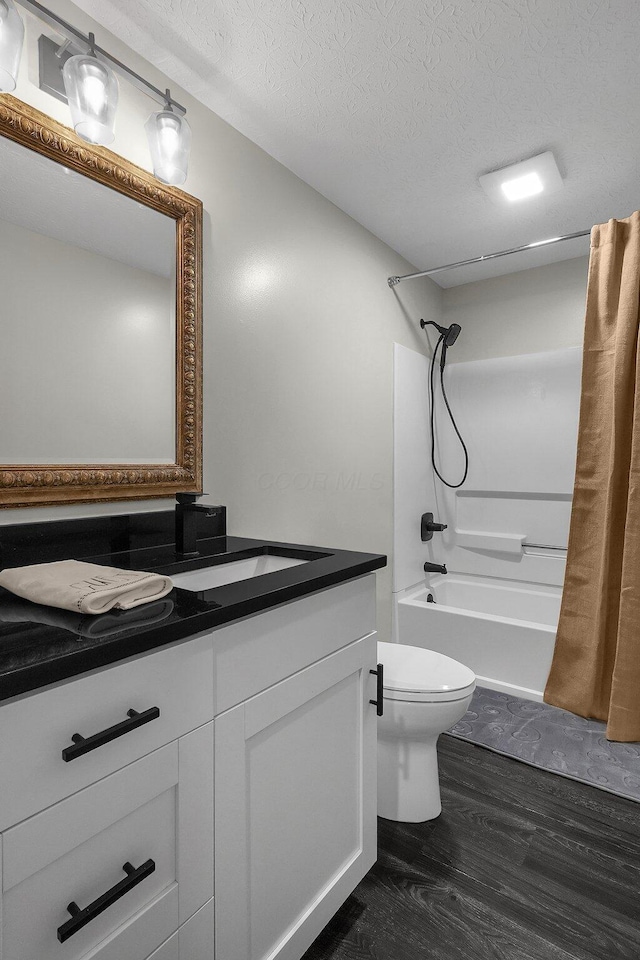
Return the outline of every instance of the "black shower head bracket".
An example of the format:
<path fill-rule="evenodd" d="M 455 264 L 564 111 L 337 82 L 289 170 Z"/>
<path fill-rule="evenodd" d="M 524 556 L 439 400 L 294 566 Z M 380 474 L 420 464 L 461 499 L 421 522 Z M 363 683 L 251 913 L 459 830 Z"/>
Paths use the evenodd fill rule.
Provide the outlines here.
<path fill-rule="evenodd" d="M 427 325 L 432 325 L 437 329 L 444 339 L 444 345 L 448 347 L 453 345 L 457 339 L 461 331 L 460 325 L 455 323 L 446 328 L 433 321 L 426 321 L 423 319 L 420 320 L 420 325 L 423 330 L 425 329 Z"/>

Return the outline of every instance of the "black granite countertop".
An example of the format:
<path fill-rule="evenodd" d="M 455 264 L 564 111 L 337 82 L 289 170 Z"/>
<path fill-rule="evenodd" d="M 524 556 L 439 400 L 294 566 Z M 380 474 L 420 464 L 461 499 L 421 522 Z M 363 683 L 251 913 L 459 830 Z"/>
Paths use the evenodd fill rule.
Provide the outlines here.
<path fill-rule="evenodd" d="M 121 568 L 175 574 L 264 553 L 300 557 L 309 562 L 198 593 L 176 588 L 163 600 L 127 611 L 114 611 L 96 618 L 29 603 L 0 588 L 0 701 L 155 648 L 171 642 L 181 640 L 384 567 L 387 559 L 380 555 L 226 536 L 218 536 L 198 541 L 198 558 L 183 559 L 176 555 L 174 546 L 165 544 L 83 557 L 87 561 Z M 43 556 L 42 560 L 65 558 L 60 556 Z"/>

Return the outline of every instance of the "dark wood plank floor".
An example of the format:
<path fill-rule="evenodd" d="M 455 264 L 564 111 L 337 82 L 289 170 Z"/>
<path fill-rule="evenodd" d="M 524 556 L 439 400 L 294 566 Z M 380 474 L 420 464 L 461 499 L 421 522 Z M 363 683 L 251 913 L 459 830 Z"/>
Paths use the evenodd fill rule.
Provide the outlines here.
<path fill-rule="evenodd" d="M 640 804 L 532 768 L 462 741 L 444 735 L 439 742 L 443 813 L 437 820 L 422 824 L 398 824 L 379 819 L 379 860 L 305 955 L 304 960 L 507 960 L 640 960 Z"/>

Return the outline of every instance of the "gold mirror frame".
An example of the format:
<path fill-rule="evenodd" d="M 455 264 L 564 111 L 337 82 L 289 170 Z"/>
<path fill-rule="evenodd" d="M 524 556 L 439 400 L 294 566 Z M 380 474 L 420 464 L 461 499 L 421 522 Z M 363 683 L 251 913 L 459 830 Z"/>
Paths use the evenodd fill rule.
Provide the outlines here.
<path fill-rule="evenodd" d="M 146 464 L 0 465 L 0 508 L 90 501 L 94 502 L 171 497 L 177 492 L 200 492 L 202 488 L 202 202 L 175 188 L 163 184 L 146 171 L 105 148 L 89 144 L 77 137 L 74 132 L 38 110 L 7 94 L 0 94 L 0 134 L 32 150 L 176 220 L 176 463 L 153 465 Z"/>

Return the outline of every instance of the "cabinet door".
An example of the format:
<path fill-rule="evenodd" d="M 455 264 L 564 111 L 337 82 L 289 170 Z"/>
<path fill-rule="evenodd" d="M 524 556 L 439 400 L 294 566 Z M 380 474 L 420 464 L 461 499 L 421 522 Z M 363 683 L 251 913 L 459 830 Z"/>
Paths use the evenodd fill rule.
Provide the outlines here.
<path fill-rule="evenodd" d="M 369 674 L 376 661 L 376 636 L 372 633 L 219 716 L 215 722 L 215 802 L 216 960 L 298 960 L 376 859 L 376 709 L 368 702 L 375 697 L 375 678 Z"/>

